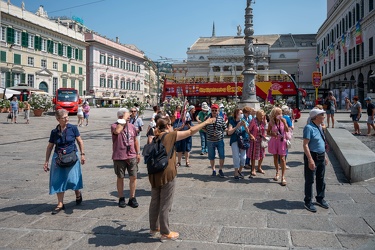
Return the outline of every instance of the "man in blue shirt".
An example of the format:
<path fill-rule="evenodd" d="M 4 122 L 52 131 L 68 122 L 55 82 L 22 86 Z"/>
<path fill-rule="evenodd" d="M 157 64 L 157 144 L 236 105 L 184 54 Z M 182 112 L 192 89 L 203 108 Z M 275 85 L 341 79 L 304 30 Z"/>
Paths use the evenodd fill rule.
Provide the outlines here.
<path fill-rule="evenodd" d="M 305 191 L 304 205 L 307 210 L 313 212 L 317 211 L 312 201 L 313 191 L 314 175 L 316 175 L 316 188 L 317 192 L 316 197 L 316 204 L 326 209 L 329 207 L 327 203 L 324 199 L 325 195 L 325 183 L 324 179 L 325 171 L 325 167 L 328 161 L 326 154 L 326 141 L 324 133 L 321 126 L 325 118 L 325 111 L 315 108 L 310 111 L 309 115 L 311 119 L 310 123 L 305 126 L 303 132 L 304 165 Z"/>

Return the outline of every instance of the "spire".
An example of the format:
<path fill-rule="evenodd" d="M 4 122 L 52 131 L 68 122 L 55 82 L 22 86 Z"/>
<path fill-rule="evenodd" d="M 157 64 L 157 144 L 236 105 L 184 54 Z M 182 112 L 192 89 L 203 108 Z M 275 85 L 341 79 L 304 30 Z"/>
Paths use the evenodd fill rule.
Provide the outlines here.
<path fill-rule="evenodd" d="M 213 21 L 212 35 L 212 37 L 213 37 L 217 36 L 215 34 L 215 24 Z"/>

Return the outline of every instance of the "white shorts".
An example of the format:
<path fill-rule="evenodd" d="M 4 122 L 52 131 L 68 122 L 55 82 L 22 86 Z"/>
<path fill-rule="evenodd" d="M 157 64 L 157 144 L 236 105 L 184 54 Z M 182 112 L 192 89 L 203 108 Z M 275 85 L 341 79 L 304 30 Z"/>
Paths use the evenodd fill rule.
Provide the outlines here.
<path fill-rule="evenodd" d="M 374 119 L 373 118 L 369 116 L 367 120 L 367 124 L 374 124 Z"/>

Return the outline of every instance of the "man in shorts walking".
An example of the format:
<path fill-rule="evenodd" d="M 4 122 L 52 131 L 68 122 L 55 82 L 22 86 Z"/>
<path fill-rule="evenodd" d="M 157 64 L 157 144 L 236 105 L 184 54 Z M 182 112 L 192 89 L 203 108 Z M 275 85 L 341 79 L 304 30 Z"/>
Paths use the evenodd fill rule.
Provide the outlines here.
<path fill-rule="evenodd" d="M 137 178 L 138 164 L 140 161 L 140 153 L 137 149 L 139 148 L 138 144 L 138 140 L 136 139 L 137 131 L 134 125 L 129 122 L 130 118 L 129 110 L 125 108 L 121 108 L 117 113 L 118 121 L 111 125 L 111 130 L 113 146 L 113 152 L 112 157 L 114 164 L 114 170 L 117 176 L 117 188 L 119 200 L 118 205 L 122 208 L 126 206 L 123 189 L 124 189 L 124 183 L 125 171 L 128 172 L 130 181 L 129 182 L 130 195 L 129 200 L 127 205 L 134 208 L 138 207 L 138 203 L 135 197 L 136 183 Z"/>

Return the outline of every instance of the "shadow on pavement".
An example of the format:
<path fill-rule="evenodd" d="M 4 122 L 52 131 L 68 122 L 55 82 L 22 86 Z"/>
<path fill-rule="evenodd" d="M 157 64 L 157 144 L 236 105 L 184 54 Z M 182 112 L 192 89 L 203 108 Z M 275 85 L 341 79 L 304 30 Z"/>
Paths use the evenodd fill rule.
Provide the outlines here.
<path fill-rule="evenodd" d="M 263 201 L 265 202 L 254 203 L 254 206 L 260 209 L 264 210 L 268 210 L 273 211 L 280 214 L 285 214 L 289 213 L 286 211 L 289 210 L 298 209 L 298 210 L 302 209 L 304 205 L 303 201 L 288 201 L 284 199 L 280 199 L 282 200 Z"/>

